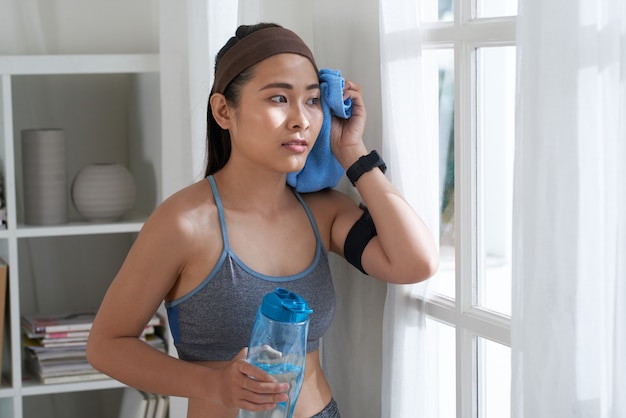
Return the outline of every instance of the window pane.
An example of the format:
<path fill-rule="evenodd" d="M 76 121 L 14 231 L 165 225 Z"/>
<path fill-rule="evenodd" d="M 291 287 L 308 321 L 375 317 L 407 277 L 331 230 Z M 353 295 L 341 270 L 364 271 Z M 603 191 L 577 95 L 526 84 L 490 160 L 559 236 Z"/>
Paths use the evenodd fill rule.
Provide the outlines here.
<path fill-rule="evenodd" d="M 429 135 L 438 136 L 440 146 L 439 157 L 440 225 L 441 264 L 436 277 L 432 281 L 431 290 L 454 299 L 455 293 L 455 270 L 454 179 L 454 54 L 452 49 L 437 49 L 423 51 L 423 81 L 426 103 L 433 103 L 437 106 L 426 106 L 426 123 L 430 125 L 423 131 Z"/>
<path fill-rule="evenodd" d="M 428 375 L 436 379 L 428 390 L 434 391 L 426 397 L 428 403 L 426 416 L 429 418 L 456 418 L 456 337 L 454 328 L 433 319 L 427 318 L 426 322 L 427 330 L 427 363 L 428 367 L 433 369 L 428 370 Z"/>
<path fill-rule="evenodd" d="M 433 22 L 452 21 L 454 16 L 454 0 L 423 0 L 421 4 L 422 6 L 422 21 L 429 22 Z"/>
<path fill-rule="evenodd" d="M 477 119 L 479 153 L 478 157 L 479 177 L 478 194 L 479 214 L 479 270 L 477 292 L 478 305 L 507 315 L 511 314 L 511 287 L 512 205 L 514 138 L 515 64 L 515 47 L 491 47 L 477 49 Z"/>
<path fill-rule="evenodd" d="M 484 18 L 494 17 L 511 16 L 517 15 L 518 4 L 518 0 L 477 0 L 477 17 Z"/>
<path fill-rule="evenodd" d="M 509 347 L 503 345 L 483 338 L 479 338 L 479 387 L 478 404 L 480 418 L 505 418 L 510 417 L 511 362 L 511 351 Z"/>

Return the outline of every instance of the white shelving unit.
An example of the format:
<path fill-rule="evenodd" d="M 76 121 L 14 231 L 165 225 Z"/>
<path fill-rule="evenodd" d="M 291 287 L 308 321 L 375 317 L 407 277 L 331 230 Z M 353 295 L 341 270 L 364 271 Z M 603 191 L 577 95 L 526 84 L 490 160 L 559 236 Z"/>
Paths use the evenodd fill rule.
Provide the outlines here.
<path fill-rule="evenodd" d="M 0 386 L 0 416 L 20 418 L 41 417 L 105 417 L 116 416 L 123 385 L 113 380 L 47 385 L 40 384 L 24 372 L 21 340 L 20 315 L 27 312 L 51 313 L 98 305 L 147 216 L 161 200 L 162 153 L 159 62 L 158 54 L 123 54 L 117 55 L 0 56 L 0 156 L 8 216 L 8 229 L 0 231 L 0 255 L 9 264 L 8 317 L 4 352 L 3 377 Z M 137 204 L 132 213 L 116 223 L 96 224 L 84 220 L 68 201 L 70 223 L 56 226 L 40 226 L 24 225 L 20 133 L 25 128 L 64 128 L 66 138 L 68 190 L 80 167 L 90 163 L 116 161 L 131 170 L 137 184 Z"/>

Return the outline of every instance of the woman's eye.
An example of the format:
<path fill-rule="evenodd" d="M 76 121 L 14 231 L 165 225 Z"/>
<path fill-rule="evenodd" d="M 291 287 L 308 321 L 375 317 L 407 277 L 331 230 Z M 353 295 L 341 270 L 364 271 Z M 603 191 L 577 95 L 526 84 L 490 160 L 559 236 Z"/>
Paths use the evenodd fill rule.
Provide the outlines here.
<path fill-rule="evenodd" d="M 279 96 L 274 96 L 270 98 L 273 101 L 277 103 L 286 103 L 287 101 L 286 97 L 281 95 L 277 95 Z"/>
<path fill-rule="evenodd" d="M 320 99 L 319 97 L 316 97 L 309 99 L 307 102 L 308 105 L 316 106 L 320 103 Z"/>

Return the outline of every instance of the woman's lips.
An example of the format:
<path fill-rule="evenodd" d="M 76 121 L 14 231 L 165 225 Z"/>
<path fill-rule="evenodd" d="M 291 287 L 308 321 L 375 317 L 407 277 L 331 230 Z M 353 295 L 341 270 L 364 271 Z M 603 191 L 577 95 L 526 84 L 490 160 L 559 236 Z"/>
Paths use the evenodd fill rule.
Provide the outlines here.
<path fill-rule="evenodd" d="M 308 148 L 308 144 L 306 140 L 302 139 L 294 139 L 282 144 L 283 147 L 288 150 L 295 153 L 301 153 L 306 152 Z"/>

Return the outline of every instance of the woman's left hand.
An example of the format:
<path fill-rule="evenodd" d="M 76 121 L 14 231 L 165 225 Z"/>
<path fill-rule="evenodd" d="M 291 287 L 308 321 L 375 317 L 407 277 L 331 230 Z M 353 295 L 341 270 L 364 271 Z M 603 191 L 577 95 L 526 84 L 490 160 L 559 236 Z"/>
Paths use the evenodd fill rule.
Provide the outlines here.
<path fill-rule="evenodd" d="M 344 168 L 346 169 L 360 157 L 366 154 L 367 150 L 363 142 L 363 137 L 366 120 L 366 111 L 363 99 L 361 86 L 359 84 L 346 80 L 344 90 L 343 100 L 350 98 L 352 102 L 351 118 L 344 119 L 333 117 L 331 128 L 331 146 L 333 153 Z"/>

